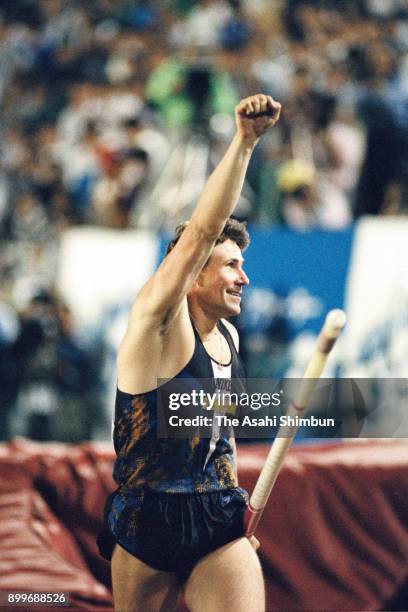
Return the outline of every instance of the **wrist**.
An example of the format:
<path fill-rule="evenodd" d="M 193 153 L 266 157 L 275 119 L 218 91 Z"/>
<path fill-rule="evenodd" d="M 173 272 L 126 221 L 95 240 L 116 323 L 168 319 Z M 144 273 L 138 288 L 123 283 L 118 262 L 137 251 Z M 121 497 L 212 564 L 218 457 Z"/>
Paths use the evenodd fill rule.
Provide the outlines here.
<path fill-rule="evenodd" d="M 247 136 L 244 135 L 238 131 L 235 135 L 234 139 L 235 139 L 239 147 L 245 152 L 251 154 L 259 140 L 259 137 Z"/>

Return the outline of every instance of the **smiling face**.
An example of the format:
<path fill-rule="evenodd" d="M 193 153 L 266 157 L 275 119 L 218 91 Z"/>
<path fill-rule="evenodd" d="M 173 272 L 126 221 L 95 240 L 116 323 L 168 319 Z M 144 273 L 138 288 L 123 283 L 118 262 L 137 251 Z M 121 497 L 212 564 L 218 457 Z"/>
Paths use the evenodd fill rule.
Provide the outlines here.
<path fill-rule="evenodd" d="M 250 283 L 242 267 L 244 262 L 241 251 L 237 244 L 231 240 L 227 240 L 215 246 L 210 258 L 195 282 L 193 287 L 189 293 L 189 297 L 194 299 L 198 306 L 213 318 L 217 319 L 239 315 L 241 308 L 242 288 Z"/>

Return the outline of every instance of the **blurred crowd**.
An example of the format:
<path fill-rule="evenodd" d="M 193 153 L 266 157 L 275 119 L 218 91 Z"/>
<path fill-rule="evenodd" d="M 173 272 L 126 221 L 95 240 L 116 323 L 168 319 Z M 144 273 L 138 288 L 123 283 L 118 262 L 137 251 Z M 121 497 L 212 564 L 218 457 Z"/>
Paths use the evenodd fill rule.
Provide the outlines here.
<path fill-rule="evenodd" d="M 408 0 L 99 0 L 0 0 L 0 269 L 1 281 L 0 350 L 17 369 L 24 361 L 48 363 L 54 388 L 42 391 L 43 410 L 26 410 L 27 415 L 59 413 L 50 407 L 65 385 L 61 372 L 65 369 L 72 388 L 65 396 L 79 402 L 98 384 L 91 373 L 87 382 L 81 379 L 85 362 L 93 363 L 92 351 L 82 345 L 69 322 L 69 309 L 54 292 L 59 237 L 69 227 L 88 224 L 117 229 L 138 228 L 168 230 L 188 215 L 207 176 L 222 154 L 234 130 L 233 109 L 240 98 L 261 91 L 281 101 L 284 110 L 280 123 L 256 148 L 237 216 L 259 224 L 283 224 L 301 231 L 315 227 L 341 230 L 362 214 L 401 215 L 408 213 Z M 0 368 L 0 381 L 8 406 L 37 404 L 29 400 L 32 372 L 23 375 L 23 365 L 19 377 L 13 367 Z M 54 417 L 55 435 L 67 440 L 78 438 L 74 417 L 58 430 L 59 416 Z M 86 436 L 92 435 L 92 426 L 87 424 Z"/>

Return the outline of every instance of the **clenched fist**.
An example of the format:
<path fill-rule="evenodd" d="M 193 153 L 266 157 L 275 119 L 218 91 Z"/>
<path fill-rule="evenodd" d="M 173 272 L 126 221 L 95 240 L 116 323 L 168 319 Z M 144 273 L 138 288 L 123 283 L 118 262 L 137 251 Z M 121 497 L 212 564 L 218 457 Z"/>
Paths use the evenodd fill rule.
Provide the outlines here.
<path fill-rule="evenodd" d="M 246 140 L 255 142 L 269 129 L 275 125 L 279 118 L 281 110 L 281 104 L 268 95 L 258 94 L 244 99 L 238 104 L 235 110 L 235 116 L 238 133 Z"/>

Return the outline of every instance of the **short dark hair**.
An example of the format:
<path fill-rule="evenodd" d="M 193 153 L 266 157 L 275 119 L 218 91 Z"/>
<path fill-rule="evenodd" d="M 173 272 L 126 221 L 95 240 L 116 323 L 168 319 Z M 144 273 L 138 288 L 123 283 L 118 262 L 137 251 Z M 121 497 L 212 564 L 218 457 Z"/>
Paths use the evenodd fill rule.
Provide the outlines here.
<path fill-rule="evenodd" d="M 248 247 L 250 240 L 246 226 L 246 222 L 241 222 L 232 218 L 228 218 L 222 231 L 217 239 L 215 245 L 225 242 L 227 240 L 231 240 L 237 244 L 241 251 L 243 251 Z M 187 221 L 176 227 L 175 232 L 166 249 L 166 256 L 174 248 L 183 232 L 187 226 L 189 222 Z"/>

